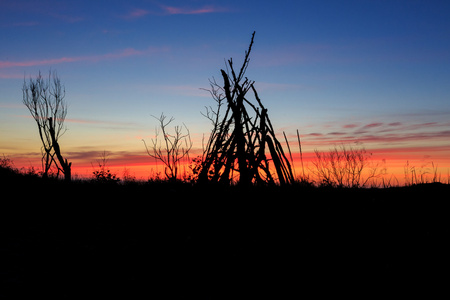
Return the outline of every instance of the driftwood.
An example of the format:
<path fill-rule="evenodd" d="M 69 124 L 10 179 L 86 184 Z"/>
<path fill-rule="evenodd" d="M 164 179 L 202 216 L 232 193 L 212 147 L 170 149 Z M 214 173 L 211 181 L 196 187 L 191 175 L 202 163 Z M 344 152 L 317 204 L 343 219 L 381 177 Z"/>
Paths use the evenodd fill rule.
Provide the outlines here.
<path fill-rule="evenodd" d="M 217 110 L 207 109 L 206 116 L 213 122 L 213 128 L 203 154 L 201 169 L 198 176 L 198 182 L 212 182 L 230 184 L 238 177 L 237 181 L 240 185 L 261 184 L 288 184 L 294 181 L 291 165 L 285 155 L 282 146 L 276 137 L 266 109 L 263 105 L 254 86 L 254 82 L 244 76 L 250 60 L 249 57 L 252 47 L 255 33 L 253 33 L 249 47 L 245 54 L 245 58 L 238 74 L 235 72 L 232 59 L 228 60 L 227 71 L 221 70 L 223 81 L 223 88 L 214 79 L 210 81 L 211 88 L 210 92 L 213 98 L 217 103 Z M 247 96 L 252 90 L 256 103 L 249 101 Z M 221 115 L 224 102 L 226 106 L 225 114 Z M 235 177 L 234 172 L 238 173 Z"/>

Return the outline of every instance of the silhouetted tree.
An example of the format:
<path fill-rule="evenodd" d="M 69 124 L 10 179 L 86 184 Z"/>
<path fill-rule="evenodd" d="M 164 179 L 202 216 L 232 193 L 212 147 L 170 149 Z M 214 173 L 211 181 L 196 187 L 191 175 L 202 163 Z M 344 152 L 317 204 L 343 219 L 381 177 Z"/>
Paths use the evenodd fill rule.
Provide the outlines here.
<path fill-rule="evenodd" d="M 272 162 L 280 184 L 291 183 L 294 179 L 291 167 L 277 138 L 267 113 L 267 109 L 263 106 L 252 81 L 244 76 L 250 60 L 249 56 L 252 48 L 255 32 L 254 32 L 248 49 L 245 53 L 244 61 L 238 73 L 235 72 L 232 59 L 228 60 L 227 72 L 222 69 L 223 87 L 218 84 L 214 79 L 209 81 L 211 88 L 210 92 L 217 105 L 217 110 L 207 108 L 206 117 L 211 120 L 213 127 L 203 155 L 202 165 L 198 177 L 198 182 L 218 182 L 229 184 L 233 181 L 234 171 L 238 172 L 239 178 L 238 182 L 242 185 L 249 185 L 253 183 L 264 183 L 275 184 L 271 171 L 270 160 Z M 251 90 L 257 103 L 249 102 L 247 94 Z M 225 114 L 221 115 L 224 104 L 226 105 Z M 265 155 L 267 149 L 269 156 Z"/>
<path fill-rule="evenodd" d="M 65 96 L 65 88 L 62 86 L 59 78 L 55 72 L 49 72 L 48 79 L 44 79 L 39 71 L 39 75 L 34 79 L 30 78 L 28 84 L 24 79 L 23 90 L 23 102 L 30 112 L 37 125 L 39 134 L 42 144 L 42 158 L 43 176 L 47 177 L 52 165 L 56 166 L 58 173 L 63 172 L 65 180 L 71 181 L 71 164 L 62 156 L 59 142 L 59 138 L 65 133 L 64 123 L 67 112 L 67 104 L 64 100 Z"/>
<path fill-rule="evenodd" d="M 192 147 L 192 142 L 190 138 L 190 133 L 188 128 L 183 124 L 187 133 L 183 133 L 183 127 L 178 125 L 174 127 L 174 134 L 172 135 L 167 131 L 167 127 L 174 119 L 172 116 L 167 122 L 165 114 L 161 114 L 159 118 L 154 117 L 159 121 L 159 128 L 156 129 L 155 139 L 150 140 L 152 144 L 149 150 L 149 148 L 143 139 L 147 154 L 151 157 L 161 161 L 165 166 L 165 174 L 167 179 L 174 181 L 177 179 L 179 167 L 182 159 L 189 156 L 189 152 Z M 162 140 L 159 139 L 160 133 L 162 133 Z"/>

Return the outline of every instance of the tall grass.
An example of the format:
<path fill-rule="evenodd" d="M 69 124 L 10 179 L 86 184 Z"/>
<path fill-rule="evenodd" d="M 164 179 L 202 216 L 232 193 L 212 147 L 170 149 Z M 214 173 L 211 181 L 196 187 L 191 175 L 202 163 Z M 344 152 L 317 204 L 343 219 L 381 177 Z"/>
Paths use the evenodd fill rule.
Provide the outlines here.
<path fill-rule="evenodd" d="M 409 160 L 404 167 L 404 176 L 405 186 L 420 184 L 433 183 L 443 183 L 442 173 L 438 171 L 438 165 L 435 165 L 434 162 L 422 164 L 418 169 L 416 166 L 410 165 Z M 450 176 L 447 176 L 447 185 L 450 180 Z"/>

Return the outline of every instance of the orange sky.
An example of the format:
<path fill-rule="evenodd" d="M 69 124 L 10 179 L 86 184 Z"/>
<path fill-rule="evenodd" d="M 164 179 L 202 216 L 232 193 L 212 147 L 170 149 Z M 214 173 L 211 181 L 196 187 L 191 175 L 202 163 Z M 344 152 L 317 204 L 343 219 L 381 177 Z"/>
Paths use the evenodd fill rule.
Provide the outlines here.
<path fill-rule="evenodd" d="M 449 181 L 450 157 L 450 133 L 447 129 L 450 122 L 437 114 L 429 116 L 400 116 L 395 123 L 391 117 L 388 122 L 381 117 L 365 120 L 354 118 L 350 120 L 337 118 L 335 122 L 321 122 L 305 124 L 299 128 L 301 139 L 305 172 L 308 173 L 313 166 L 314 150 L 327 151 L 331 148 L 342 144 L 355 147 L 364 147 L 372 156 L 373 163 L 378 164 L 387 170 L 386 178 L 404 185 L 405 179 L 405 168 L 408 164 L 408 175 L 414 169 L 417 175 L 422 174 L 432 178 L 436 170 L 442 182 Z M 103 152 L 108 153 L 108 167 L 121 178 L 125 169 L 131 175 L 144 180 L 154 176 L 159 172 L 164 176 L 164 169 L 161 162 L 157 163 L 146 154 L 143 138 L 149 144 L 151 139 L 155 137 L 155 128 L 157 121 L 149 116 L 148 123 L 130 124 L 118 122 L 67 119 L 65 123 L 68 130 L 60 139 L 61 148 L 64 156 L 73 163 L 73 174 L 81 178 L 91 177 Z M 15 131 L 3 131 L 1 138 L 0 153 L 12 159 L 17 168 L 40 167 L 40 143 L 35 123 L 22 105 L 18 104 L 7 108 L 16 113 L 9 124 Z M 297 175 L 302 174 L 295 123 L 277 129 L 279 120 L 272 121 L 277 135 L 287 154 L 288 152 L 282 131 L 286 133 L 292 152 Z M 200 154 L 204 130 L 210 126 L 203 116 L 196 122 L 202 126 L 194 124 L 190 131 L 193 147 L 190 153 L 191 159 Z M 189 167 L 184 167 L 180 173 L 189 172 Z M 181 124 L 176 118 L 172 126 Z M 187 123 L 188 127 L 193 123 Z"/>
<path fill-rule="evenodd" d="M 392 148 L 385 148 L 371 149 L 366 147 L 367 152 L 372 154 L 370 160 L 373 166 L 378 165 L 379 170 L 385 169 L 386 173 L 383 177 L 386 182 L 402 185 L 405 183 L 405 179 L 410 181 L 414 171 L 420 180 L 420 174 L 424 174 L 422 180 L 431 181 L 436 172 L 440 181 L 446 183 L 450 180 L 449 174 L 450 166 L 450 146 L 432 147 L 424 147 Z M 107 165 L 111 172 L 117 174 L 118 178 L 123 178 L 125 173 L 140 180 L 146 180 L 154 177 L 159 173 L 162 178 L 164 178 L 164 167 L 161 162 L 157 162 L 143 151 L 140 154 L 132 155 L 127 154 L 123 156 L 119 153 L 109 152 L 107 156 L 108 160 Z M 72 157 L 73 166 L 72 171 L 76 178 L 92 178 L 92 172 L 98 168 L 98 163 L 101 159 L 101 151 L 95 159 L 89 161 L 80 157 L 78 158 Z M 40 162 L 39 157 L 35 156 L 23 157 L 16 157 L 8 156 L 13 159 L 16 168 L 24 167 L 26 169 L 32 165 L 39 170 Z M 303 155 L 303 169 L 310 178 L 315 179 L 312 173 L 314 166 L 315 155 L 314 151 L 306 151 L 302 153 Z M 292 156 L 293 156 L 295 172 L 298 177 L 302 175 L 302 166 L 299 153 L 295 146 L 291 143 Z M 189 165 L 185 160 L 180 169 L 180 176 L 190 173 Z M 190 158 L 192 158 L 199 154 L 198 150 L 192 149 Z M 322 152 L 335 147 L 330 145 L 328 148 L 322 147 Z M 288 158 L 289 156 L 287 149 L 284 149 Z M 382 183 L 381 176 L 377 182 Z"/>

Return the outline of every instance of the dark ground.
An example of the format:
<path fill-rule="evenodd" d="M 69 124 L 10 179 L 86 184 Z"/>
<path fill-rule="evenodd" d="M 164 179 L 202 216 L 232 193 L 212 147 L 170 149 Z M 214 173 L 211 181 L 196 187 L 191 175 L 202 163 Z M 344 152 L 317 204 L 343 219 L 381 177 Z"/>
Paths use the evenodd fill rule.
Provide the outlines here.
<path fill-rule="evenodd" d="M 192 298 L 196 299 L 239 298 L 254 298 L 258 295 L 274 295 L 278 298 L 288 290 L 293 299 L 312 292 L 316 299 L 324 293 L 339 295 L 372 295 L 393 287 L 404 296 L 402 289 L 423 290 L 425 282 L 432 282 L 433 287 L 425 286 L 431 292 L 446 282 L 441 272 L 448 274 L 447 263 L 449 231 L 448 213 L 450 186 L 440 184 L 384 189 L 363 189 L 357 190 L 295 187 L 248 189 L 209 187 L 193 187 L 185 185 L 153 184 L 120 186 L 79 183 L 66 184 L 21 177 L 3 177 L 0 184 L 2 192 L 0 204 L 0 298 L 35 298 L 40 295 L 50 298 L 102 298 L 113 296 L 130 299 L 143 298 Z"/>

